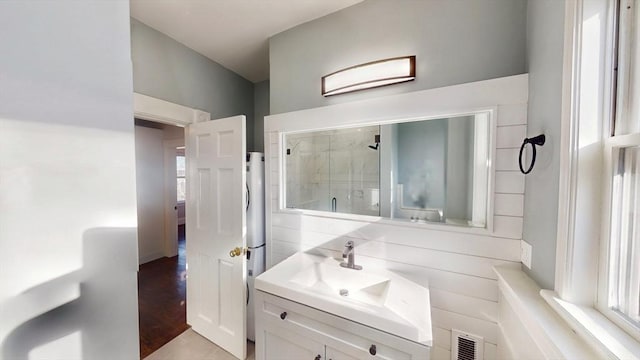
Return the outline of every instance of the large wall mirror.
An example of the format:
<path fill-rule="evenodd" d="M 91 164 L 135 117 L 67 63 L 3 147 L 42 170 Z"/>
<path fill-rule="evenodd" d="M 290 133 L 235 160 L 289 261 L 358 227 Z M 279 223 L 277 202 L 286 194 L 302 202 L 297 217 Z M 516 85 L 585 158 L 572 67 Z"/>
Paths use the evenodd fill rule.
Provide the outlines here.
<path fill-rule="evenodd" d="M 492 111 L 486 110 L 455 115 L 413 119 L 409 121 L 389 121 L 355 127 L 284 133 L 283 145 L 284 205 L 287 209 L 298 209 L 327 212 L 377 216 L 405 221 L 425 223 L 445 223 L 451 225 L 486 228 L 489 184 L 491 121 Z"/>
<path fill-rule="evenodd" d="M 511 175 L 514 150 L 497 141 L 499 127 L 526 123 L 526 105 L 528 98 L 528 76 L 520 75 L 386 96 L 267 116 L 265 120 L 265 164 L 270 175 L 266 179 L 268 194 L 265 205 L 272 210 L 266 220 L 296 227 L 296 222 L 317 217 L 353 220 L 363 224 L 378 222 L 479 234 L 493 234 L 495 223 L 494 204 L 497 198 L 493 191 L 499 180 L 504 184 L 505 176 Z"/>

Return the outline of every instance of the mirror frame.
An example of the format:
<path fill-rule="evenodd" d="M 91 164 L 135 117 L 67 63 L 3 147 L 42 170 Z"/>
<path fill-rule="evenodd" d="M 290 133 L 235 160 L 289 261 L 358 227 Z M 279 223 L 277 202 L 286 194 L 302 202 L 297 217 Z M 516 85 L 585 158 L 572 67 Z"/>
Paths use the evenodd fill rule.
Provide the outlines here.
<path fill-rule="evenodd" d="M 488 132 L 487 137 L 482 139 L 486 142 L 487 149 L 487 153 L 482 155 L 481 161 L 485 161 L 488 165 L 479 171 L 474 169 L 474 174 L 482 171 L 485 181 L 473 185 L 474 190 L 472 194 L 473 200 L 472 211 L 473 217 L 482 219 L 485 225 L 481 227 L 471 225 L 467 226 L 450 224 L 439 222 L 417 222 L 419 223 L 454 226 L 480 229 L 493 228 L 488 224 L 491 220 L 487 210 L 489 201 L 491 177 L 491 161 L 492 155 L 491 150 L 493 138 L 495 131 L 495 124 L 492 120 L 497 112 L 497 106 L 485 109 L 477 109 L 473 112 L 466 113 L 466 112 L 456 114 L 406 120 L 394 120 L 380 121 L 372 123 L 341 127 L 338 129 L 347 129 L 364 127 L 369 126 L 379 126 L 436 120 L 451 118 L 483 115 L 487 116 L 486 123 Z M 283 144 L 280 155 L 283 159 L 283 163 L 281 173 L 282 184 L 280 193 L 279 210 L 283 212 L 304 213 L 316 215 L 328 213 L 333 215 L 340 214 L 359 216 L 363 216 L 368 218 L 394 220 L 403 223 L 409 222 L 409 219 L 380 216 L 355 214 L 342 212 L 334 212 L 296 208 L 288 208 L 286 202 L 286 179 L 287 175 L 286 170 L 286 135 L 303 134 L 319 131 L 325 131 L 336 130 L 336 128 L 320 128 L 312 130 L 289 132 L 280 132 Z M 380 202 L 390 198 L 400 202 L 403 200 L 395 195 L 397 194 L 384 194 L 380 193 Z M 479 188 L 484 190 L 484 195 L 482 200 L 475 199 L 479 193 Z M 477 158 L 478 154 L 474 153 L 476 160 L 474 164 L 478 163 Z M 405 209 L 413 209 L 411 208 L 405 207 Z"/>
<path fill-rule="evenodd" d="M 528 75 L 519 75 L 439 88 L 382 97 L 272 115 L 265 117 L 265 153 L 267 172 L 266 187 L 267 225 L 270 226 L 270 214 L 274 212 L 306 215 L 369 222 L 381 222 L 403 226 L 418 226 L 437 230 L 483 234 L 493 233 L 496 137 L 499 109 L 510 104 L 526 104 L 528 100 Z M 286 208 L 285 199 L 285 134 L 297 133 L 364 126 L 393 124 L 397 123 L 462 116 L 474 115 L 482 112 L 490 112 L 489 127 L 489 160 L 487 166 L 488 178 L 486 204 L 486 226 L 482 228 L 458 226 L 443 223 L 413 222 L 375 216 Z"/>

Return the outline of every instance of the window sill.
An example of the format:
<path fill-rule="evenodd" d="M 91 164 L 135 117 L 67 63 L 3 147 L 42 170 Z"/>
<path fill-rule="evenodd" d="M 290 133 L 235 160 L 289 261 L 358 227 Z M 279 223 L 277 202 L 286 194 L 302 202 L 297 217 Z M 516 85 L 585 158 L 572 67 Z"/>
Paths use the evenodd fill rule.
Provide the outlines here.
<path fill-rule="evenodd" d="M 544 300 L 540 295 L 540 287 L 521 270 L 497 265 L 494 270 L 497 275 L 499 287 L 503 297 L 499 301 L 506 301 L 513 309 L 529 335 L 546 359 L 598 359 L 603 357 L 590 349 L 589 345 L 574 332 L 566 321 L 561 318 Z"/>
<path fill-rule="evenodd" d="M 634 339 L 594 308 L 586 306 L 575 305 L 561 299 L 556 292 L 549 290 L 541 290 L 540 294 L 549 305 L 554 310 L 562 317 L 577 334 L 598 349 L 602 354 L 608 358 L 627 359 L 640 359 L 640 344 Z"/>

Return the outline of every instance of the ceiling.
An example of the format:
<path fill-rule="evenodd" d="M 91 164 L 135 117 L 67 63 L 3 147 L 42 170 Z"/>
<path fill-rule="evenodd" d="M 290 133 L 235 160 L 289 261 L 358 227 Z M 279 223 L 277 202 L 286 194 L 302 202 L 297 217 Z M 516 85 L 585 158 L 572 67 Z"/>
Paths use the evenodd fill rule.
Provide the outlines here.
<path fill-rule="evenodd" d="M 271 36 L 293 27 L 363 1 L 364 0 L 130 0 L 132 17 L 161 32 L 253 82 L 263 81 L 269 78 L 268 40 Z"/>

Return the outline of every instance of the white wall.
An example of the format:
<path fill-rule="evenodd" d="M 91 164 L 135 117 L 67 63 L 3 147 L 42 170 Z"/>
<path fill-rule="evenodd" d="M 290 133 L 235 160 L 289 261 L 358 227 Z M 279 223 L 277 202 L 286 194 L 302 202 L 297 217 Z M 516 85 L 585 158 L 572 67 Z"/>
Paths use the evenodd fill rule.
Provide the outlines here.
<path fill-rule="evenodd" d="M 0 359 L 132 359 L 138 357 L 136 203 L 132 84 L 128 2 L 124 1 L 4 1 L 0 4 L 0 129 L 0 285 Z"/>
<path fill-rule="evenodd" d="M 162 127 L 164 135 L 165 148 L 169 143 L 177 147 L 180 146 L 184 147 L 185 143 L 185 128 L 164 124 Z M 185 215 L 185 202 L 179 202 L 177 205 L 176 214 L 178 221 L 178 225 L 184 225 L 186 220 Z M 166 189 L 167 194 L 174 192 L 174 187 L 177 186 L 175 180 L 168 181 L 168 176 L 165 180 L 165 186 L 171 189 Z M 184 149 L 176 150 L 176 155 L 180 155 L 184 156 L 185 152 Z M 171 169 L 165 169 L 166 172 L 173 173 L 176 167 L 172 165 Z M 171 256 L 175 252 L 173 251 L 165 251 L 165 256 Z M 170 226 L 167 221 L 167 226 Z M 173 249 L 173 246 L 169 247 Z M 173 231 L 171 231 L 172 235 Z"/>
<path fill-rule="evenodd" d="M 270 267 L 296 252 L 312 249 L 330 253 L 338 257 L 348 239 L 355 241 L 357 257 L 365 257 L 391 270 L 401 272 L 412 280 L 430 287 L 434 338 L 433 359 L 450 359 L 451 329 L 458 329 L 482 336 L 485 342 L 485 355 L 489 360 L 496 357 L 498 338 L 498 280 L 492 268 L 496 265 L 520 267 L 520 241 L 522 237 L 524 177 L 517 170 L 518 141 L 526 130 L 526 84 L 518 86 L 516 91 L 499 81 L 500 85 L 480 89 L 474 87 L 466 93 L 460 87 L 426 90 L 440 94 L 427 100 L 408 103 L 396 97 L 389 97 L 389 102 L 406 111 L 400 118 L 416 117 L 415 109 L 424 106 L 428 108 L 455 108 L 459 100 L 471 96 L 478 108 L 480 103 L 491 103 L 497 106 L 497 123 L 495 147 L 495 191 L 490 195 L 494 203 L 493 232 L 488 234 L 477 234 L 444 227 L 436 228 L 414 224 L 330 218 L 282 211 L 279 206 L 281 134 L 270 125 L 275 117 L 291 130 L 301 130 L 308 123 L 339 123 L 348 119 L 365 118 L 389 119 L 389 115 L 376 106 L 376 99 L 267 117 L 265 141 L 269 144 L 266 155 L 267 183 L 267 262 Z M 323 110 L 335 108 L 330 119 L 322 119 Z M 491 99 L 477 100 L 486 97 Z"/>
<path fill-rule="evenodd" d="M 164 256 L 164 151 L 163 140 L 164 134 L 163 130 L 139 126 L 135 126 L 136 173 L 137 195 L 138 239 L 138 254 L 140 265 Z"/>
<path fill-rule="evenodd" d="M 182 127 L 168 125 L 164 124 L 162 127 L 163 131 L 163 139 L 166 140 L 182 140 L 184 143 L 185 135 L 185 129 Z"/>

